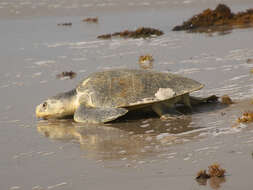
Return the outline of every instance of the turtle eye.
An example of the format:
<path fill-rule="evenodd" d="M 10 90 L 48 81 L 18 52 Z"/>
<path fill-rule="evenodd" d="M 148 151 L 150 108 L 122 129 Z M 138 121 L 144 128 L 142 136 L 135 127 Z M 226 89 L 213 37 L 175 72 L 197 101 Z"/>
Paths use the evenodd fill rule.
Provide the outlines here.
<path fill-rule="evenodd" d="M 46 108 L 47 106 L 47 102 L 44 102 L 42 105 L 43 108 Z"/>

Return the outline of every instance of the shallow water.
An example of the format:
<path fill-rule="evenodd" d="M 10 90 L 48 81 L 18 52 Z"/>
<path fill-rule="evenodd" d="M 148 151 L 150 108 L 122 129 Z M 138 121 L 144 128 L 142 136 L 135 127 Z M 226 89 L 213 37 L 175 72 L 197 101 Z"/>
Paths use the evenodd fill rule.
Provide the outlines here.
<path fill-rule="evenodd" d="M 104 6 L 102 1 L 56 1 L 52 4 L 47 1 L 1 1 L 0 26 L 2 33 L 0 37 L 1 45 L 0 95 L 1 99 L 0 116 L 0 185 L 1 189 L 117 189 L 142 188 L 153 189 L 170 187 L 176 189 L 217 189 L 217 183 L 221 189 L 249 189 L 253 184 L 248 178 L 252 170 L 252 125 L 236 125 L 236 120 L 244 111 L 251 110 L 250 98 L 252 97 L 252 83 L 253 77 L 250 71 L 253 63 L 247 63 L 247 59 L 253 59 L 252 28 L 234 30 L 226 35 L 221 34 L 207 35 L 170 31 L 175 26 L 206 7 L 215 7 L 216 3 L 203 1 L 130 1 L 126 7 L 125 1 L 110 1 Z M 227 94 L 239 103 L 227 107 L 217 104 L 202 105 L 194 109 L 193 113 L 174 121 L 162 121 L 153 116 L 98 126 L 78 124 L 71 120 L 63 121 L 36 121 L 34 107 L 45 98 L 71 89 L 84 77 L 93 72 L 111 68 L 139 68 L 138 57 L 144 54 L 151 54 L 154 59 L 154 70 L 177 73 L 195 79 L 205 84 L 205 88 L 193 94 L 201 96 Z M 140 26 L 149 26 L 163 30 L 165 34 L 161 37 L 149 39 L 124 39 L 100 40 L 96 39 L 97 35 L 120 31 L 126 29 L 135 29 Z M 209 182 L 207 186 L 201 186 L 193 179 L 198 170 L 208 168 L 206 167 L 216 161 L 227 170 L 228 175 L 223 182 Z M 228 1 L 233 10 L 241 10 L 252 7 L 251 1 Z M 71 80 L 59 80 L 55 76 L 63 71 L 77 71 L 77 77 Z M 98 16 L 99 24 L 88 24 L 80 21 L 87 16 Z M 72 26 L 57 26 L 57 23 L 72 22 Z"/>

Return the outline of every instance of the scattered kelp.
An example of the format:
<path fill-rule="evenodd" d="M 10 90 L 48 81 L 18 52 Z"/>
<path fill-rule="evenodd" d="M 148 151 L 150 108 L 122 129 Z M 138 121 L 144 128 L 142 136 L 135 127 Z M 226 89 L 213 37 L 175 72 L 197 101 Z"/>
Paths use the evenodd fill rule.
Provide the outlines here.
<path fill-rule="evenodd" d="M 231 98 L 227 95 L 223 95 L 221 98 L 221 103 L 224 104 L 229 105 L 234 103 Z"/>
<path fill-rule="evenodd" d="M 126 30 L 121 32 L 117 32 L 110 34 L 106 34 L 98 36 L 97 38 L 105 39 L 109 39 L 113 37 L 117 37 L 130 38 L 146 38 L 154 36 L 160 36 L 164 34 L 161 30 L 156 29 L 152 28 L 141 27 L 134 31 L 132 31 Z"/>
<path fill-rule="evenodd" d="M 233 13 L 227 5 L 223 4 L 219 4 L 214 10 L 208 9 L 204 10 L 203 12 L 199 14 L 194 16 L 187 21 L 186 21 L 182 23 L 184 24 L 173 27 L 173 31 L 179 31 L 184 30 L 192 32 L 214 32 L 221 31 L 230 30 L 237 27 L 237 28 L 241 28 L 252 27 L 253 25 L 253 9 L 249 9 L 243 12 L 238 12 L 237 14 Z"/>
<path fill-rule="evenodd" d="M 216 164 L 213 164 L 209 166 L 208 167 L 208 172 L 205 171 L 207 170 L 200 170 L 197 174 L 196 178 L 195 179 L 202 185 L 206 185 L 206 183 L 207 179 L 212 178 L 223 178 L 225 175 L 226 170 L 220 167 L 220 165 L 215 163 Z"/>
<path fill-rule="evenodd" d="M 248 112 L 244 112 L 242 116 L 237 119 L 237 122 L 241 123 L 245 123 L 252 122 L 253 120 L 253 112 L 251 111 L 246 111 Z"/>
<path fill-rule="evenodd" d="M 197 174 L 196 179 L 209 179 L 210 177 L 210 176 L 207 172 L 206 174 L 206 170 L 200 170 Z"/>
<path fill-rule="evenodd" d="M 56 75 L 56 77 L 60 79 L 67 78 L 71 79 L 75 77 L 76 77 L 76 73 L 72 71 L 65 71 L 61 73 Z"/>
<path fill-rule="evenodd" d="M 252 58 L 248 58 L 246 61 L 246 63 L 250 64 L 253 63 L 253 59 Z"/>
<path fill-rule="evenodd" d="M 93 18 L 91 17 L 87 17 L 89 18 L 86 18 L 82 20 L 83 22 L 92 23 L 98 23 L 98 18 L 97 17 Z"/>
<path fill-rule="evenodd" d="M 72 26 L 72 23 L 70 22 L 65 22 L 63 23 L 59 23 L 56 25 L 61 26 Z"/>
<path fill-rule="evenodd" d="M 212 177 L 222 177 L 226 176 L 224 175 L 226 171 L 225 169 L 221 168 L 219 164 L 215 163 L 216 164 L 213 164 L 209 166 L 208 167 L 208 172 L 211 178 Z"/>
<path fill-rule="evenodd" d="M 153 67 L 153 62 L 154 60 L 152 56 L 148 54 L 144 55 L 143 55 L 139 57 L 139 59 L 138 63 L 142 69 L 152 69 Z"/>

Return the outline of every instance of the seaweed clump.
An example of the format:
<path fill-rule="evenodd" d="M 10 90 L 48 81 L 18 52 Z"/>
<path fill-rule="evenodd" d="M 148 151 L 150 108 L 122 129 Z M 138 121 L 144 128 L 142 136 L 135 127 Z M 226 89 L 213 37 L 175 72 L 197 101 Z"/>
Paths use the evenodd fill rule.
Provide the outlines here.
<path fill-rule="evenodd" d="M 200 170 L 197 174 L 196 179 L 209 179 L 211 176 L 205 171 L 207 170 Z"/>
<path fill-rule="evenodd" d="M 221 168 L 219 164 L 214 164 L 209 166 L 208 165 L 208 170 L 210 177 L 223 177 L 226 175 L 224 175 L 226 171 L 225 169 Z"/>
<path fill-rule="evenodd" d="M 224 180 L 226 170 L 220 167 L 220 165 L 216 163 L 213 164 L 209 166 L 208 167 L 208 172 L 205 171 L 207 170 L 201 170 L 197 173 L 196 180 L 200 183 L 198 184 L 205 185 L 206 185 L 208 179 L 212 180 L 212 183 L 216 181 L 215 179 L 221 178 L 221 179 L 223 178 Z M 222 180 L 221 182 L 223 182 Z"/>
<path fill-rule="evenodd" d="M 72 71 L 65 71 L 61 73 L 56 75 L 57 78 L 61 79 L 65 78 L 74 79 L 72 78 L 76 77 L 76 73 Z"/>
<path fill-rule="evenodd" d="M 252 58 L 248 58 L 246 61 L 246 63 L 251 64 L 249 63 L 253 63 L 253 59 Z"/>
<path fill-rule="evenodd" d="M 231 98 L 227 95 L 223 95 L 221 98 L 221 103 L 224 104 L 229 105 L 234 103 Z"/>
<path fill-rule="evenodd" d="M 253 26 L 253 9 L 249 9 L 243 12 L 238 12 L 237 14 L 233 13 L 227 5 L 223 4 L 219 4 L 214 10 L 208 9 L 205 10 L 201 13 L 194 16 L 188 20 L 182 23 L 184 24 L 173 27 L 173 31 L 179 31 L 184 30 L 194 32 L 208 32 L 223 31 L 232 29 L 235 27 L 239 27 L 241 28 Z"/>
<path fill-rule="evenodd" d="M 153 67 L 153 62 L 154 60 L 152 56 L 148 54 L 144 55 L 143 55 L 139 57 L 139 61 L 138 62 L 141 68 L 144 69 L 152 69 Z"/>
<path fill-rule="evenodd" d="M 98 36 L 97 38 L 105 39 L 109 39 L 113 37 L 117 37 L 130 38 L 146 38 L 154 36 L 160 36 L 164 34 L 163 31 L 157 29 L 145 27 L 141 27 L 134 31 L 125 30 L 121 32 L 117 32 L 110 34 L 106 34 Z"/>
<path fill-rule="evenodd" d="M 237 119 L 237 122 L 241 123 L 245 123 L 252 122 L 253 120 L 253 112 L 251 111 L 246 111 L 248 112 L 244 112 L 242 116 Z"/>
<path fill-rule="evenodd" d="M 208 167 L 208 172 L 205 171 L 207 170 L 200 170 L 197 174 L 196 179 L 202 179 L 200 178 L 208 179 L 212 177 L 222 177 L 226 176 L 224 175 L 226 171 L 225 169 L 221 168 L 219 164 L 215 163 L 209 166 Z"/>
<path fill-rule="evenodd" d="M 98 23 L 98 18 L 97 17 L 93 18 L 89 17 L 87 18 L 82 20 L 83 22 L 92 23 Z"/>

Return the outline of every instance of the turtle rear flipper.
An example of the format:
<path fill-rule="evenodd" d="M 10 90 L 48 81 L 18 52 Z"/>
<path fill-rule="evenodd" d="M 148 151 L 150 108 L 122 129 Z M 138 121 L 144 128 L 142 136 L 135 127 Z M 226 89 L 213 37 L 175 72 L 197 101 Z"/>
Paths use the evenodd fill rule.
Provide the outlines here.
<path fill-rule="evenodd" d="M 81 104 L 77 109 L 74 115 L 74 119 L 76 122 L 89 123 L 104 123 L 115 120 L 116 119 L 124 115 L 128 112 L 128 110 L 124 108 L 102 108 L 86 107 L 86 106 Z"/>
<path fill-rule="evenodd" d="M 196 105 L 204 103 L 212 102 L 216 102 L 218 101 L 218 97 L 216 95 L 212 95 L 204 98 L 200 97 L 198 97 L 190 96 L 190 102 L 192 105 Z"/>

